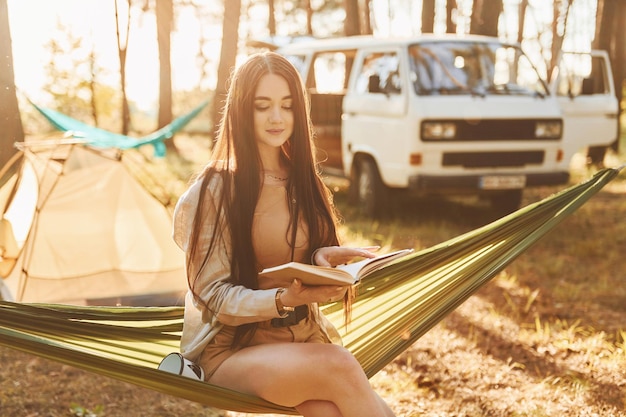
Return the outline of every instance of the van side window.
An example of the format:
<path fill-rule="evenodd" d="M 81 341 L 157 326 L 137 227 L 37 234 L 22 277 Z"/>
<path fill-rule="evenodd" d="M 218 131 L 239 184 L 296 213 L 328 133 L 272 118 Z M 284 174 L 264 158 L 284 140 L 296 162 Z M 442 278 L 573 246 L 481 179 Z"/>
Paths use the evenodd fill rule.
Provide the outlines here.
<path fill-rule="evenodd" d="M 357 93 L 390 94 L 400 94 L 402 91 L 402 84 L 400 74 L 398 55 L 394 52 L 386 52 L 384 53 L 371 53 L 364 58 L 360 73 L 357 75 L 355 90 Z"/>
<path fill-rule="evenodd" d="M 565 53 L 560 65 L 558 78 L 557 93 L 560 96 L 567 96 L 574 97 L 580 95 L 601 95 L 610 93 L 605 75 L 607 71 L 605 67 L 605 61 L 599 57 L 592 57 L 587 54 Z"/>
<path fill-rule="evenodd" d="M 352 61 L 349 57 L 350 53 L 342 51 L 328 52 L 316 54 L 313 59 L 313 62 L 307 82 L 307 87 L 314 92 L 318 93 L 335 94 L 344 94 L 347 86 L 348 75 L 351 68 Z"/>

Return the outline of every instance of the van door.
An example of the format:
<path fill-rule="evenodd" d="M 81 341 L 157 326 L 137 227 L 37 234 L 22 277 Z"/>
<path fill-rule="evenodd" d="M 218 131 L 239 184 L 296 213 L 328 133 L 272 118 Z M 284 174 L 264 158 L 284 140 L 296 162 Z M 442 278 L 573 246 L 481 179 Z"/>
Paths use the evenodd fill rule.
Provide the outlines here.
<path fill-rule="evenodd" d="M 345 173 L 350 176 L 354 155 L 359 153 L 370 157 L 378 171 L 382 172 L 386 170 L 379 164 L 384 163 L 390 167 L 405 166 L 408 152 L 406 139 L 407 124 L 405 121 L 407 112 L 408 90 L 407 72 L 402 65 L 400 48 L 388 48 L 360 51 L 356 58 L 346 97 L 343 103 L 343 119 L 342 123 L 343 137 L 342 149 Z"/>
<path fill-rule="evenodd" d="M 306 76 L 306 84 L 311 102 L 311 118 L 315 134 L 315 141 L 318 154 L 318 158 L 321 162 L 326 173 L 343 176 L 342 155 L 342 105 L 356 51 L 355 49 L 340 50 L 322 51 L 313 54 Z"/>
<path fill-rule="evenodd" d="M 618 102 L 616 97 L 609 56 L 605 51 L 593 51 L 589 53 L 577 53 L 565 52 L 561 57 L 558 74 L 552 85 L 553 91 L 556 95 L 562 111 L 564 124 L 563 131 L 564 163 L 569 164 L 574 154 L 583 150 L 588 147 L 607 147 L 617 140 L 618 134 Z"/>

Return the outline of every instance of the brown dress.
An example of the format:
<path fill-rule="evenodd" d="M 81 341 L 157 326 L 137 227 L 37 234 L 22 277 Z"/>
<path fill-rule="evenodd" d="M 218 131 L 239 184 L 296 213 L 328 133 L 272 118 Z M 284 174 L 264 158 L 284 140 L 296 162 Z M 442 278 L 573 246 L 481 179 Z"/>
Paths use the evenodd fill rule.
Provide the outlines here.
<path fill-rule="evenodd" d="M 255 212 L 252 235 L 254 248 L 257 256 L 259 270 L 291 261 L 291 249 L 288 243 L 292 233 L 289 229 L 289 204 L 287 190 L 283 185 L 267 181 L 262 188 Z M 270 320 L 259 321 L 257 329 L 248 346 L 272 343 L 329 343 L 330 339 L 310 311 L 317 311 L 317 306 L 313 305 L 309 307 L 309 317 L 292 326 L 284 327 L 273 327 Z M 205 379 L 208 381 L 218 367 L 235 352 L 230 347 L 237 326 L 224 325 L 203 350 L 197 362 L 205 370 Z M 308 262 L 305 258 L 308 251 L 308 237 L 306 227 L 302 224 L 298 230 L 293 261 Z M 259 282 L 260 290 L 277 288 L 277 284 L 266 278 Z"/>

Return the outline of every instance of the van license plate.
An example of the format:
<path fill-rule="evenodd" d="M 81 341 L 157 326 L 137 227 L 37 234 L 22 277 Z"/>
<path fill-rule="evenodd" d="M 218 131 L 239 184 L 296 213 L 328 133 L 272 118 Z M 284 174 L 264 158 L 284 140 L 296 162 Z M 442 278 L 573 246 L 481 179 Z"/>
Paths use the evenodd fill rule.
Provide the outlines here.
<path fill-rule="evenodd" d="M 480 178 L 479 188 L 489 190 L 498 189 L 520 189 L 525 187 L 526 183 L 526 177 L 523 175 L 518 175 L 516 176 L 484 176 Z"/>

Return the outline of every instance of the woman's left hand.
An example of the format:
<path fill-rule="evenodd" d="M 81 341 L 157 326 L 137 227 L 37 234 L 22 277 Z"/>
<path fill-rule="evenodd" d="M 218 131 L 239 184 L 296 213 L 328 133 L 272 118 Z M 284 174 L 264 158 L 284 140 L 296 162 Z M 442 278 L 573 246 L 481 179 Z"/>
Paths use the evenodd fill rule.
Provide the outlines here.
<path fill-rule="evenodd" d="M 303 285 L 299 279 L 294 279 L 292 283 L 288 286 L 281 297 L 281 299 L 284 305 L 293 306 L 315 302 L 326 302 L 341 300 L 349 287 L 348 285 L 340 286 L 333 285 L 315 286 L 311 286 Z M 331 267 L 347 263 L 357 257 L 366 258 L 372 258 L 376 256 L 373 252 L 377 251 L 380 247 L 374 246 L 357 248 L 336 246 L 330 247 L 323 247 L 316 250 L 312 257 L 312 262 L 317 265 Z"/>
<path fill-rule="evenodd" d="M 317 302 L 317 303 L 321 303 L 341 300 L 349 288 L 349 286 L 324 285 L 314 286 L 303 285 L 300 279 L 294 279 L 290 285 L 286 288 L 281 297 L 283 304 L 293 306 Z"/>
<path fill-rule="evenodd" d="M 379 250 L 380 246 L 371 246 L 358 248 L 337 246 L 326 247 L 318 248 L 314 253 L 312 257 L 312 262 L 314 265 L 334 267 L 335 266 L 347 263 L 356 257 L 373 258 L 376 256 L 373 252 Z"/>

